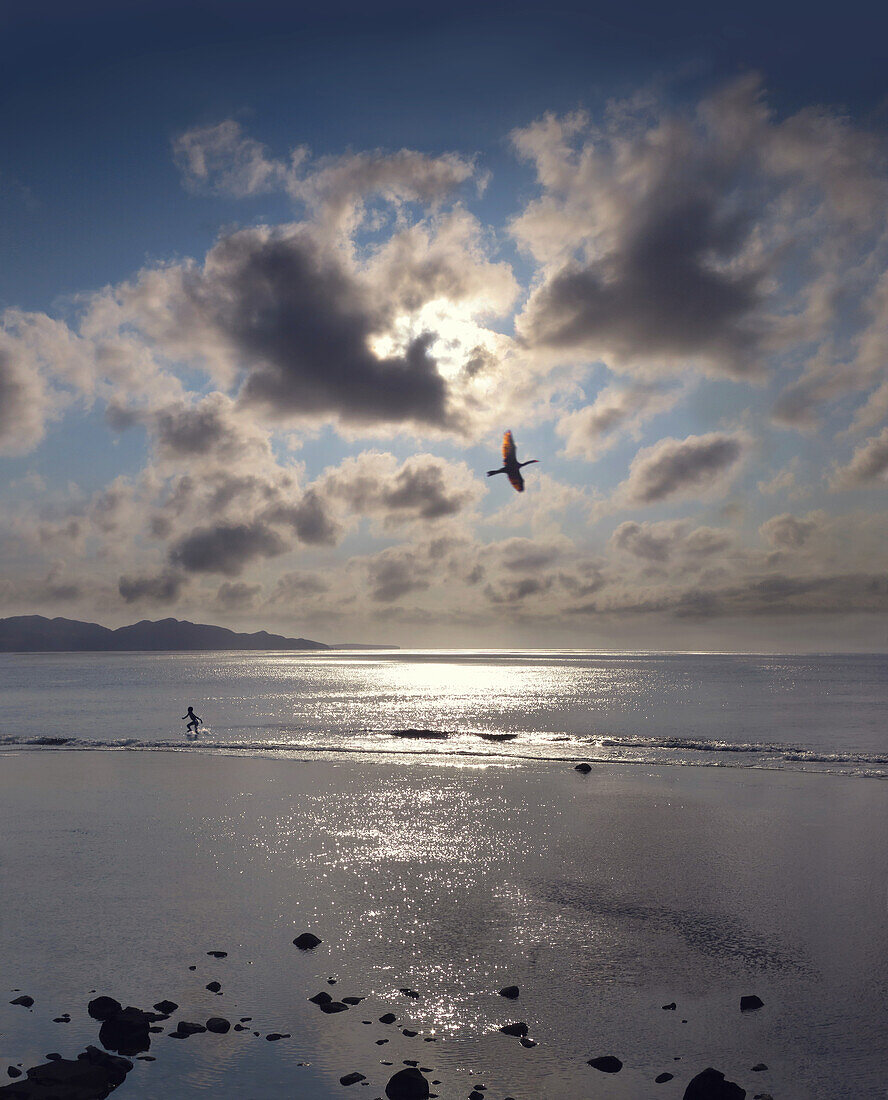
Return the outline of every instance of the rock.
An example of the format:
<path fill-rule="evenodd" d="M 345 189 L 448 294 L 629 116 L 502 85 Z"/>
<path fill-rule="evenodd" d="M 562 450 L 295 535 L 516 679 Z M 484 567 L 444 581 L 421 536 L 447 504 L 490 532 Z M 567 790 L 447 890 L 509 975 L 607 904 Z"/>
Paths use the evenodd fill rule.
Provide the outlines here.
<path fill-rule="evenodd" d="M 177 1039 L 184 1039 L 194 1034 L 203 1033 L 208 1029 L 203 1025 L 192 1022 L 184 1021 L 179 1021 L 175 1030 L 169 1033 L 169 1037 Z"/>
<path fill-rule="evenodd" d="M 745 1013 L 755 1011 L 763 1007 L 763 1002 L 757 995 L 750 995 L 748 996 L 742 996 L 740 1000 L 740 1011 Z"/>
<path fill-rule="evenodd" d="M 531 1048 L 537 1046 L 537 1042 L 525 1036 L 521 1036 L 519 1039 L 519 1043 L 526 1048 Z"/>
<path fill-rule="evenodd" d="M 758 1072 L 765 1071 L 769 1068 L 766 1064 L 762 1063 L 758 1063 L 751 1068 L 751 1072 Z"/>
<path fill-rule="evenodd" d="M 103 1021 L 114 1015 L 122 1010 L 122 1006 L 119 1002 L 112 998 L 104 996 L 99 996 L 89 1002 L 87 1007 L 90 1017 L 97 1020 Z"/>
<path fill-rule="evenodd" d="M 392 1076 L 385 1087 L 385 1094 L 388 1100 L 428 1100 L 430 1093 L 428 1082 L 418 1069 L 410 1067 L 399 1071 Z"/>
<path fill-rule="evenodd" d="M 597 1057 L 588 1061 L 588 1064 L 599 1071 L 607 1073 L 618 1073 L 622 1068 L 623 1064 L 618 1058 L 609 1055 Z"/>
<path fill-rule="evenodd" d="M 511 985 L 503 988 L 499 991 L 499 995 L 510 1000 L 518 998 L 520 992 L 519 987 L 515 985 Z"/>
<path fill-rule="evenodd" d="M 361 1003 L 364 997 L 357 997 L 352 996 L 348 997 L 343 997 L 342 999 L 343 1003 L 353 1006 Z"/>
<path fill-rule="evenodd" d="M 709 1067 L 693 1078 L 689 1083 L 683 1095 L 683 1100 L 743 1100 L 746 1096 L 746 1091 L 734 1083 L 725 1080 L 723 1073 Z"/>
<path fill-rule="evenodd" d="M 592 769 L 588 763 L 582 762 L 575 766 L 574 770 L 580 773 L 584 774 L 588 774 Z"/>
<path fill-rule="evenodd" d="M 312 1003 L 319 1005 L 331 1003 L 333 999 L 330 994 L 322 991 L 307 999 Z"/>
<path fill-rule="evenodd" d="M 468 1100 L 484 1100 L 484 1093 L 475 1089 L 468 1095 Z"/>
<path fill-rule="evenodd" d="M 301 950 L 309 950 L 314 948 L 322 942 L 320 938 L 309 932 L 306 932 L 301 934 L 293 940 L 293 944 Z"/>
<path fill-rule="evenodd" d="M 404 1028 L 402 1030 L 402 1034 L 407 1037 L 417 1037 L 418 1032 L 412 1029 Z"/>
<path fill-rule="evenodd" d="M 238 1023 L 234 1025 L 234 1031 L 243 1031 L 250 1030 L 245 1025 Z"/>
<path fill-rule="evenodd" d="M 420 995 L 419 993 L 409 988 L 400 988 L 399 992 L 408 997 L 414 999 L 419 999 Z"/>
<path fill-rule="evenodd" d="M 99 1039 L 103 1047 L 122 1055 L 131 1056 L 148 1050 L 150 1046 L 149 1026 L 153 1019 L 152 1015 L 132 1006 L 128 1007 L 106 1017 L 102 1023 L 99 1034 Z"/>
<path fill-rule="evenodd" d="M 754 1100 L 774 1100 L 773 1096 L 769 1093 L 760 1093 L 754 1095 Z"/>
<path fill-rule="evenodd" d="M 395 1022 L 397 1018 L 395 1014 L 390 1012 L 386 1013 L 379 1018 L 379 1022 L 386 1024 L 391 1024 Z"/>
<path fill-rule="evenodd" d="M 319 1006 L 322 1012 L 329 1014 L 340 1013 L 338 1012 L 348 1011 L 349 1006 L 341 1002 L 335 1001 L 331 1001 L 322 1004 Z"/>
<path fill-rule="evenodd" d="M 673 1079 L 674 1075 L 667 1072 L 659 1074 L 655 1079 L 655 1083 L 664 1083 L 668 1081 Z"/>
<path fill-rule="evenodd" d="M 662 1006 L 662 1009 L 665 1010 L 675 1011 L 677 1007 L 675 1001 L 670 1003 Z"/>
<path fill-rule="evenodd" d="M 217 981 L 212 981 L 206 985 L 205 988 L 210 991 L 216 993 L 220 992 L 221 988 L 221 984 Z"/>
<path fill-rule="evenodd" d="M 224 951 L 220 951 L 212 950 L 207 952 L 207 956 L 213 957 L 219 959 L 227 957 L 228 952 Z"/>
<path fill-rule="evenodd" d="M 226 1019 L 221 1017 L 210 1017 L 206 1022 L 206 1028 L 208 1032 L 219 1034 L 225 1034 L 230 1030 L 231 1026 L 230 1022 Z"/>
<path fill-rule="evenodd" d="M 103 1100 L 124 1081 L 134 1064 L 126 1059 L 105 1053 L 93 1046 L 89 1046 L 75 1059 L 63 1059 L 53 1060 L 28 1070 L 26 1078 L 3 1087 L 0 1091 L 5 1100 L 93 1100 Z"/>
<path fill-rule="evenodd" d="M 348 1086 L 355 1084 L 366 1079 L 365 1075 L 355 1071 L 340 1077 L 339 1081 L 341 1085 Z"/>
<path fill-rule="evenodd" d="M 22 1070 L 14 1066 L 9 1066 L 7 1069 L 7 1073 L 10 1078 L 17 1078 L 22 1076 Z"/>
<path fill-rule="evenodd" d="M 33 1006 L 34 1002 L 33 998 L 27 995 L 22 995 L 8 1002 L 12 1005 L 27 1007 L 29 1008 Z"/>
<path fill-rule="evenodd" d="M 178 1004 L 169 1000 L 163 1000 L 151 1006 L 157 1011 L 166 1015 L 170 1015 L 178 1009 Z"/>
<path fill-rule="evenodd" d="M 189 971 L 196 971 L 197 968 L 196 965 L 191 965 L 188 967 Z"/>
<path fill-rule="evenodd" d="M 520 1037 L 528 1035 L 528 1025 L 524 1022 L 516 1022 L 499 1027 L 500 1032 L 507 1035 Z"/>
<path fill-rule="evenodd" d="M 272 1042 L 291 1037 L 289 1033 L 270 1033 L 266 1035 L 266 1041 Z"/>

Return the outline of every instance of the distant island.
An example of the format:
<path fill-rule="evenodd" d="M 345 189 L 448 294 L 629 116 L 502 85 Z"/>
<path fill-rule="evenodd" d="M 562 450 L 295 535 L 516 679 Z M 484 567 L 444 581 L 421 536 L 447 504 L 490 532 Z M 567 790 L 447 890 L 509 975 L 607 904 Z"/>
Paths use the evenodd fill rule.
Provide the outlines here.
<path fill-rule="evenodd" d="M 283 650 L 303 650 L 320 651 L 341 648 L 378 648 L 351 645 L 336 647 L 304 638 L 290 638 L 262 631 L 251 633 L 239 633 L 223 627 L 181 621 L 171 618 L 155 621 L 146 620 L 113 630 L 94 623 L 32 615 L 0 619 L 0 652 L 131 651 Z"/>

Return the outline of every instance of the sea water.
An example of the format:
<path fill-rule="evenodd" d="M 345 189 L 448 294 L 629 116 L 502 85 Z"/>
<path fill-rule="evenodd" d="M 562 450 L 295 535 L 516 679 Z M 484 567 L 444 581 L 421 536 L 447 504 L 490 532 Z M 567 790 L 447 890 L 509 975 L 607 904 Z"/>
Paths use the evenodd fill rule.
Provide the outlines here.
<path fill-rule="evenodd" d="M 495 758 L 512 757 L 822 771 L 863 777 L 888 778 L 888 659 L 883 655 L 603 654 L 575 651 L 472 651 L 299 652 L 0 654 L 0 744 L 39 747 L 118 748 L 294 754 L 311 752 L 431 753 Z M 182 717 L 190 704 L 204 720 L 197 737 L 189 740 Z"/>

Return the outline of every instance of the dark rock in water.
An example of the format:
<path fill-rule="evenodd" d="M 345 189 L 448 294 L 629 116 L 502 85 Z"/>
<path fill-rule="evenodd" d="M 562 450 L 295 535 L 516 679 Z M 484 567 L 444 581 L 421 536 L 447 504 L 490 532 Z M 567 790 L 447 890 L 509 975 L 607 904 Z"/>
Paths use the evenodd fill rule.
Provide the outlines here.
<path fill-rule="evenodd" d="M 61 1016 L 53 1018 L 53 1022 L 60 1023 L 70 1023 L 71 1021 L 70 1015 L 66 1013 Z"/>
<path fill-rule="evenodd" d="M 162 1026 L 152 1026 L 148 1029 L 150 1034 L 160 1033 L 164 1030 Z"/>
<path fill-rule="evenodd" d="M 668 1081 L 673 1079 L 674 1075 L 667 1072 L 659 1074 L 655 1079 L 655 1083 L 664 1083 Z"/>
<path fill-rule="evenodd" d="M 333 999 L 330 994 L 322 991 L 307 999 L 311 1002 L 320 1005 L 331 1003 Z"/>
<path fill-rule="evenodd" d="M 230 1022 L 226 1019 L 221 1017 L 211 1017 L 206 1022 L 206 1028 L 208 1032 L 219 1034 L 225 1034 L 230 1030 L 231 1026 Z"/>
<path fill-rule="evenodd" d="M 683 1095 L 683 1100 L 743 1100 L 746 1096 L 746 1091 L 734 1083 L 725 1080 L 723 1073 L 709 1067 L 693 1078 L 688 1085 Z"/>
<path fill-rule="evenodd" d="M 22 1070 L 14 1066 L 9 1066 L 7 1069 L 7 1073 L 10 1078 L 17 1078 L 22 1076 Z"/>
<path fill-rule="evenodd" d="M 364 1075 L 359 1072 L 353 1072 L 342 1076 L 339 1080 L 341 1085 L 348 1086 L 355 1084 L 366 1079 L 365 1075 Z"/>
<path fill-rule="evenodd" d="M 266 1041 L 272 1042 L 291 1037 L 289 1033 L 270 1033 L 266 1035 Z"/>
<path fill-rule="evenodd" d="M 207 955 L 215 958 L 219 959 L 227 957 L 228 952 L 224 951 L 219 951 L 213 950 L 207 952 Z"/>
<path fill-rule="evenodd" d="M 766 1064 L 762 1063 L 758 1063 L 751 1068 L 751 1072 L 758 1072 L 765 1071 L 769 1068 Z"/>
<path fill-rule="evenodd" d="M 754 1100 L 774 1100 L 773 1096 L 769 1093 L 760 1093 L 754 1095 Z"/>
<path fill-rule="evenodd" d="M 149 1025 L 153 1018 L 150 1014 L 131 1006 L 107 1017 L 103 1020 L 98 1039 L 106 1049 L 127 1056 L 131 1056 L 147 1050 L 150 1046 Z"/>
<path fill-rule="evenodd" d="M 93 1046 L 89 1046 L 75 1059 L 65 1059 L 53 1060 L 28 1070 L 25 1079 L 0 1088 L 0 1094 L 7 1100 L 103 1100 L 122 1083 L 133 1066 L 132 1062 L 106 1053 Z"/>
<path fill-rule="evenodd" d="M 12 1005 L 27 1007 L 29 1008 L 33 1006 L 34 1002 L 33 998 L 27 995 L 22 995 L 8 1002 Z"/>
<path fill-rule="evenodd" d="M 119 1002 L 112 998 L 104 996 L 99 996 L 88 1003 L 88 1013 L 94 1019 L 103 1021 L 123 1010 Z"/>
<path fill-rule="evenodd" d="M 180 1039 L 185 1039 L 192 1035 L 206 1032 L 207 1028 L 203 1025 L 192 1022 L 184 1021 L 179 1021 L 175 1030 L 169 1033 L 169 1037 Z"/>
<path fill-rule="evenodd" d="M 617 1058 L 613 1056 L 602 1056 L 589 1060 L 588 1064 L 599 1071 L 607 1073 L 617 1073 L 622 1069 L 623 1063 Z"/>
<path fill-rule="evenodd" d="M 309 950 L 314 948 L 322 942 L 320 938 L 309 932 L 306 932 L 301 934 L 293 940 L 293 944 L 301 950 Z"/>
<path fill-rule="evenodd" d="M 386 1085 L 385 1094 L 388 1100 L 428 1100 L 430 1092 L 427 1080 L 416 1068 L 408 1068 L 399 1071 L 392 1076 Z"/>
<path fill-rule="evenodd" d="M 519 997 L 520 990 L 518 986 L 514 985 L 505 987 L 499 991 L 499 995 L 508 999 L 515 999 Z"/>
<path fill-rule="evenodd" d="M 136 1060 L 148 1061 L 150 1062 L 157 1060 L 154 1056 L 142 1054 L 136 1056 Z"/>
<path fill-rule="evenodd" d="M 587 763 L 583 762 L 575 766 L 574 770 L 583 774 L 588 774 L 592 770 L 591 766 Z"/>
<path fill-rule="evenodd" d="M 517 734 L 501 733 L 495 733 L 483 734 L 478 735 L 483 739 L 490 742 L 506 742 L 511 741 L 517 738 Z"/>
<path fill-rule="evenodd" d="M 348 1011 L 349 1006 L 339 1001 L 331 1001 L 319 1005 L 322 1012 L 329 1014 L 340 1013 L 338 1012 Z"/>
<path fill-rule="evenodd" d="M 234 1025 L 234 1031 L 243 1031 L 250 1030 L 245 1025 L 238 1023 Z"/>
<path fill-rule="evenodd" d="M 391 736 L 403 738 L 436 739 L 447 739 L 450 735 L 448 732 L 423 729 L 408 728 L 408 729 L 390 731 Z"/>
<path fill-rule="evenodd" d="M 755 1011 L 763 1007 L 763 1002 L 757 995 L 750 995 L 748 996 L 742 996 L 740 1000 L 740 1012 L 746 1012 Z"/>
<path fill-rule="evenodd" d="M 399 992 L 408 997 L 413 999 L 417 999 L 421 996 L 419 993 L 409 988 L 400 988 Z"/>
<path fill-rule="evenodd" d="M 153 1005 L 153 1008 L 157 1011 L 167 1015 L 170 1015 L 178 1009 L 178 1004 L 169 1000 L 163 1000 Z"/>
<path fill-rule="evenodd" d="M 402 1034 L 407 1037 L 417 1037 L 418 1032 L 412 1029 L 404 1028 L 402 1030 Z"/>
<path fill-rule="evenodd" d="M 197 968 L 196 965 L 191 965 L 188 967 L 189 971 L 196 971 Z"/>
<path fill-rule="evenodd" d="M 211 992 L 218 993 L 221 989 L 221 984 L 217 981 L 212 981 L 207 984 L 205 988 Z"/>
<path fill-rule="evenodd" d="M 674 1002 L 662 1006 L 662 1009 L 665 1010 L 675 1011 L 677 1007 L 676 1003 Z"/>
<path fill-rule="evenodd" d="M 350 997 L 343 997 L 342 999 L 343 1003 L 354 1006 L 359 1004 L 363 1001 L 364 997 L 358 997 L 352 996 Z"/>
<path fill-rule="evenodd" d="M 484 1093 L 477 1090 L 473 1089 L 469 1095 L 467 1100 L 484 1100 Z"/>
<path fill-rule="evenodd" d="M 519 1039 L 519 1043 L 526 1048 L 531 1048 L 537 1046 L 537 1042 L 525 1036 L 521 1036 Z"/>
<path fill-rule="evenodd" d="M 337 984 L 337 979 L 331 976 L 327 979 L 327 984 L 333 985 Z"/>
<path fill-rule="evenodd" d="M 500 1032 L 507 1035 L 520 1037 L 528 1035 L 528 1025 L 524 1022 L 517 1022 L 505 1025 L 499 1028 Z"/>
<path fill-rule="evenodd" d="M 386 1013 L 379 1018 L 379 1022 L 386 1024 L 391 1024 L 395 1022 L 397 1018 L 395 1014 L 388 1012 L 390 1013 Z"/>

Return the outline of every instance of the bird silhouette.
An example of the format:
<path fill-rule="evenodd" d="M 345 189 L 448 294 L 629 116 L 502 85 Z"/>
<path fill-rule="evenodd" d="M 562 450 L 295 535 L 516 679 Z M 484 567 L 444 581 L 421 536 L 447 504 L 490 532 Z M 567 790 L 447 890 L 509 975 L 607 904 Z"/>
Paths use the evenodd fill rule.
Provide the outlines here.
<path fill-rule="evenodd" d="M 520 471 L 522 467 L 540 461 L 535 459 L 520 463 L 517 460 L 516 448 L 511 430 L 507 430 L 504 435 L 502 446 L 503 466 L 499 469 L 486 472 L 488 477 L 501 473 L 505 473 L 514 489 L 519 492 L 523 492 L 525 487 L 524 480 Z"/>

